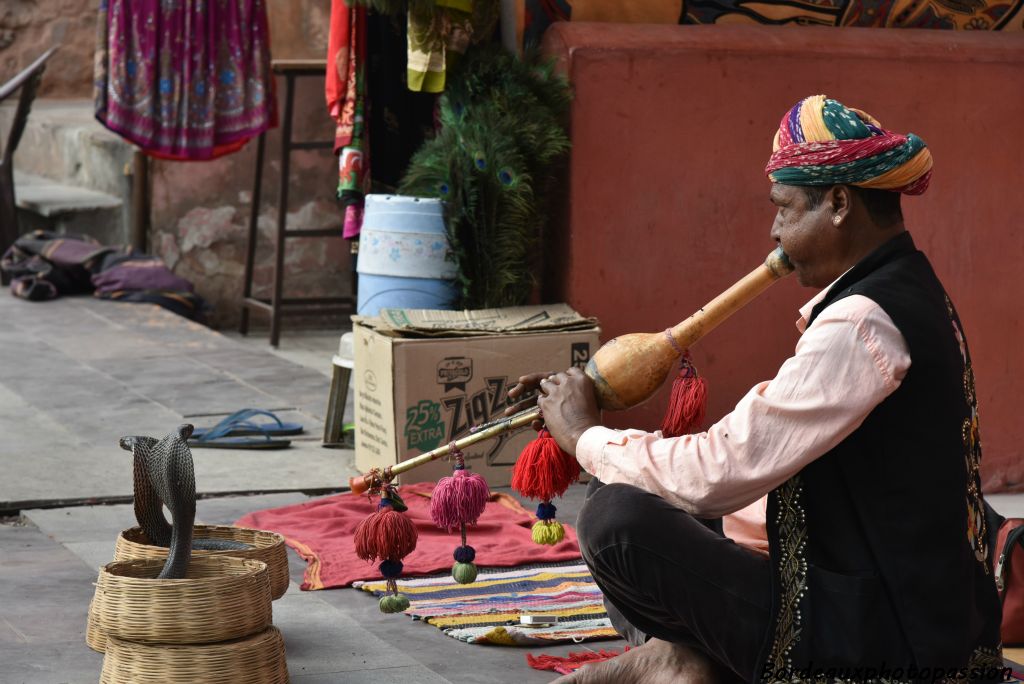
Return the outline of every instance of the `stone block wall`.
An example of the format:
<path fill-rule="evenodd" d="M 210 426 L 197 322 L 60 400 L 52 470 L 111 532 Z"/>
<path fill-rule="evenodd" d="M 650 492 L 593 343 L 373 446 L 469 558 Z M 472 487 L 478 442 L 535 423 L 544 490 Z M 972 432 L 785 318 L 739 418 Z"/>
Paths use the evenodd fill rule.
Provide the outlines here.
<path fill-rule="evenodd" d="M 545 33 L 545 51 L 561 62 L 575 90 L 571 111 L 572 151 L 560 223 L 546 237 L 545 300 L 570 302 L 579 312 L 599 317 L 605 339 L 629 332 L 659 330 L 686 317 L 757 265 L 775 246 L 769 236 L 775 210 L 767 198 L 770 184 L 763 173 L 780 115 L 805 95 L 823 93 L 874 114 L 888 129 L 918 133 L 930 147 L 936 165 L 928 193 L 902 202 L 908 228 L 931 261 L 957 307 L 971 346 L 985 454 L 981 469 L 986 491 L 1024 490 L 1024 423 L 1019 419 L 1017 400 L 1024 392 L 1019 264 L 1024 256 L 1024 238 L 1019 227 L 1024 195 L 1014 190 L 1024 156 L 1024 142 L 1019 136 L 975 135 L 977 131 L 1008 131 L 1024 118 L 1024 40 L 1012 33 L 761 26 L 686 27 L 562 22 Z M 693 347 L 693 360 L 710 384 L 708 422 L 721 418 L 755 383 L 772 377 L 797 343 L 796 310 L 815 294 L 790 278 L 776 285 Z M 660 424 L 668 388 L 659 397 L 630 411 L 605 414 L 610 427 L 652 427 Z M 614 122 L 614 144 L 609 144 L 609 122 Z"/>
<path fill-rule="evenodd" d="M 246 239 L 250 217 L 257 144 L 255 140 L 239 152 L 210 162 L 171 162 L 154 159 L 151 163 L 152 184 L 150 250 L 163 258 L 181 276 L 195 283 L 200 294 L 213 304 L 215 310 L 210 322 L 216 327 L 233 326 L 238 319 L 243 282 Z M 294 151 L 291 156 L 288 229 L 336 229 L 341 236 L 342 212 L 334 198 L 337 176 L 336 159 L 329 150 Z M 340 238 L 289 239 L 286 248 L 284 296 L 300 297 L 350 294 L 351 268 L 348 242 Z M 280 176 L 280 129 L 267 134 L 255 270 L 256 296 L 269 296 L 272 277 Z M 334 130 L 324 112 L 322 86 L 317 78 L 299 79 L 293 137 L 300 140 L 330 140 Z M 253 316 L 254 325 L 259 325 L 266 319 L 257 311 Z"/>
<path fill-rule="evenodd" d="M 239 152 L 214 161 L 185 163 L 151 160 L 151 201 L 149 251 L 162 257 L 180 275 L 189 279 L 214 308 L 210 323 L 216 327 L 232 326 L 239 317 L 247 231 L 251 208 L 256 140 Z M 87 113 L 91 100 L 98 0 L 4 0 L 0 5 L 0 83 L 13 76 L 53 43 L 62 46 L 48 64 L 36 106 L 39 113 L 54 100 L 77 100 L 66 105 L 82 113 L 81 129 L 99 128 Z M 334 198 L 337 173 L 336 158 L 327 150 L 293 152 L 291 162 L 288 228 L 336 228 L 341 233 L 341 211 Z M 335 239 L 289 239 L 286 256 L 285 296 L 321 296 L 349 294 L 351 278 L 349 247 L 345 240 Z M 327 52 L 330 0 L 267 0 L 273 58 L 323 58 Z M 268 133 L 259 224 L 260 237 L 255 272 L 258 295 L 269 295 L 280 176 L 280 130 Z M 299 140 L 330 140 L 334 127 L 326 112 L 322 80 L 315 78 L 298 79 L 293 136 Z M 51 162 L 75 168 L 95 162 L 83 147 L 65 149 L 60 152 L 71 157 Z M 283 113 L 284 81 L 278 80 L 279 111 Z M 18 158 L 28 165 L 30 150 L 19 148 Z M 95 170 L 122 176 L 125 171 L 120 168 Z M 253 315 L 254 325 L 260 325 L 265 318 L 258 312 Z"/>
<path fill-rule="evenodd" d="M 96 32 L 96 19 L 99 0 L 4 0 L 0 5 L 0 84 L 16 74 L 52 45 L 60 45 L 59 51 L 49 60 L 47 75 L 39 93 L 39 97 L 66 99 L 92 96 L 93 60 Z M 330 0 L 266 0 L 269 14 L 273 55 L 278 58 L 304 58 L 324 56 L 328 39 L 330 8 Z"/>
<path fill-rule="evenodd" d="M 95 45 L 97 0 L 4 0 L 0 5 L 0 84 L 27 66 L 52 45 L 60 45 L 59 51 L 49 60 L 45 77 L 39 92 L 39 97 L 67 99 L 71 98 L 92 97 L 93 57 Z"/>
<path fill-rule="evenodd" d="M 254 139 L 242 151 L 208 162 L 151 161 L 152 184 L 150 250 L 162 257 L 177 273 L 196 284 L 198 292 L 215 307 L 209 323 L 215 327 L 233 327 L 239 318 L 244 269 L 245 247 L 250 215 L 257 145 Z M 337 181 L 337 160 L 329 150 L 294 151 L 291 156 L 288 229 L 335 228 L 341 235 L 342 213 L 334 198 Z M 350 294 L 351 269 L 348 243 L 340 238 L 289 239 L 286 249 L 284 288 L 286 297 L 332 296 Z M 329 26 L 330 4 L 328 0 L 267 0 L 273 57 L 280 59 L 323 58 L 326 54 Z M 255 272 L 255 295 L 270 296 L 280 176 L 280 128 L 267 134 Z M 312 77 L 297 79 L 293 138 L 297 140 L 331 140 L 334 126 L 327 115 L 322 80 Z M 284 79 L 277 80 L 279 114 L 284 110 Z M 267 320 L 262 312 L 253 312 L 253 325 L 260 326 Z"/>

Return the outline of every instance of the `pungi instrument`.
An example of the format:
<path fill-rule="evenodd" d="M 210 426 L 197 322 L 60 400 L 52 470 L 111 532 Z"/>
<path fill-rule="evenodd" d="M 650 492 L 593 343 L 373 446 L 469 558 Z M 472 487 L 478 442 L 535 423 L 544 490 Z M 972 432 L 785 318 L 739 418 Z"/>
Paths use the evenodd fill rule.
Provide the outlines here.
<path fill-rule="evenodd" d="M 677 325 L 663 332 L 628 334 L 611 339 L 596 352 L 586 367 L 586 373 L 594 382 L 599 407 L 608 410 L 620 410 L 639 405 L 651 397 L 667 379 L 674 365 L 689 347 L 759 295 L 778 279 L 790 273 L 793 269 L 782 249 L 777 247 L 759 266 Z M 433 450 L 394 465 L 351 478 L 348 484 L 354 494 L 361 494 L 390 482 L 398 475 L 450 454 L 452 445 L 443 445 Z M 453 446 L 460 450 L 530 424 L 540 417 L 540 409 L 530 408 L 516 414 L 475 427 L 470 434 L 455 441 Z"/>
<path fill-rule="evenodd" d="M 599 408 L 616 411 L 638 405 L 650 398 L 666 380 L 676 362 L 682 360 L 682 369 L 674 385 L 669 412 L 662 430 L 667 434 L 682 434 L 702 419 L 704 400 L 703 380 L 696 377 L 685 350 L 794 269 L 780 246 L 764 262 L 682 322 L 661 332 L 627 334 L 610 340 L 597 351 L 584 370 L 593 382 Z M 395 581 L 402 569 L 401 559 L 415 547 L 415 528 L 401 512 L 404 508 L 393 482 L 396 476 L 439 458 L 453 455 L 455 463 L 453 476 L 439 479 L 432 496 L 431 511 L 434 522 L 444 529 L 461 529 L 463 545 L 456 549 L 453 575 L 458 582 L 471 583 L 476 576 L 475 551 L 466 544 L 466 526 L 474 523 L 483 510 L 489 491 L 483 477 L 465 470 L 462 449 L 527 425 L 542 417 L 537 407 L 473 428 L 467 436 L 403 462 L 349 479 L 352 494 L 375 494 L 381 497 L 380 509 L 357 528 L 355 538 L 357 554 L 366 560 L 381 560 L 380 568 L 392 592 L 380 600 L 381 611 L 398 612 L 409 606 L 406 598 L 398 593 Z M 555 521 L 554 496 L 561 495 L 580 473 L 575 458 L 563 452 L 545 429 L 527 446 L 513 470 L 512 488 L 525 496 L 540 500 L 532 536 L 537 543 L 556 544 L 564 537 L 561 525 Z"/>

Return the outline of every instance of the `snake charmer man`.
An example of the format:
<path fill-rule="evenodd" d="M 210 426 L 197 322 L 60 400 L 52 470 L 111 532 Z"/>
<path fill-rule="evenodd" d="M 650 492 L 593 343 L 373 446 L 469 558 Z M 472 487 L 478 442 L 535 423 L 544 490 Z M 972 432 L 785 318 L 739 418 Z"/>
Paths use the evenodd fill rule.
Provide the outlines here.
<path fill-rule="evenodd" d="M 729 413 L 703 433 L 665 439 L 660 433 L 602 428 L 591 381 L 582 371 L 524 376 L 510 397 L 539 386 L 539 403 L 549 432 L 594 477 L 577 525 L 582 554 L 604 596 L 614 626 L 639 647 L 558 680 L 560 684 L 746 681 L 991 681 L 1002 667 L 999 627 L 1001 610 L 990 566 L 979 472 L 981 452 L 973 374 L 966 338 L 953 304 L 904 225 L 899 197 L 926 191 L 933 159 L 920 137 L 889 132 L 872 116 L 820 95 L 804 99 L 783 115 L 766 170 L 776 211 L 770 235 L 788 254 L 801 285 L 821 291 L 799 310 L 797 347 L 772 380 L 756 384 Z M 723 516 L 724 536 L 705 523 Z"/>

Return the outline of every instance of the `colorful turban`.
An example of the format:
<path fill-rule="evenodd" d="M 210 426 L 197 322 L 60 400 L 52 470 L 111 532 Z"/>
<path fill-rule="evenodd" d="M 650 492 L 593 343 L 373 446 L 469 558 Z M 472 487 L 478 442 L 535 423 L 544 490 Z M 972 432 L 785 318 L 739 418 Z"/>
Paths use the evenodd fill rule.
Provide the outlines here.
<path fill-rule="evenodd" d="M 931 177 L 932 158 L 924 142 L 912 133 L 905 135 L 890 132 L 882 128 L 878 121 L 865 112 L 847 107 L 821 94 L 803 99 L 783 116 L 773 142 L 773 153 L 765 170 L 772 182 L 793 185 L 828 186 L 839 184 L 899 192 L 914 195 L 924 193 Z"/>

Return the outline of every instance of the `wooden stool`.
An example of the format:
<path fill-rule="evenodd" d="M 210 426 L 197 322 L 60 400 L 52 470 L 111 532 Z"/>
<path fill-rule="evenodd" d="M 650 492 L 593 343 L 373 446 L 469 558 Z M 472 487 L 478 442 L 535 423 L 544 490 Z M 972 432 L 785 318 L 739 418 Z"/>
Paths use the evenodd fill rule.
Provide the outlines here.
<path fill-rule="evenodd" d="M 285 101 L 280 150 L 280 185 L 275 247 L 272 296 L 269 300 L 252 296 L 253 276 L 265 146 L 265 132 L 259 136 L 246 257 L 240 329 L 241 335 L 247 335 L 249 324 L 249 309 L 254 308 L 270 312 L 270 344 L 276 348 L 279 344 L 282 315 L 338 313 L 354 312 L 355 300 L 353 296 L 337 297 L 324 297 L 286 298 L 282 296 L 283 288 L 285 241 L 291 238 L 343 238 L 341 229 L 286 229 L 290 165 L 290 155 L 293 150 L 333 149 L 334 141 L 292 141 L 292 129 L 294 106 L 295 80 L 301 77 L 318 77 L 322 80 L 326 73 L 326 60 L 271 60 L 273 74 L 285 77 Z"/>

